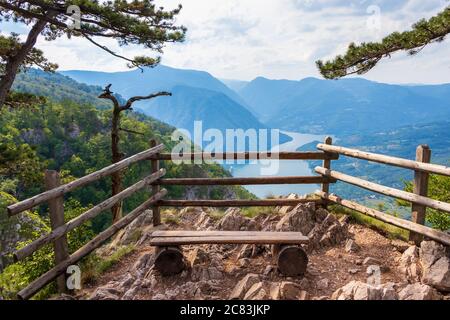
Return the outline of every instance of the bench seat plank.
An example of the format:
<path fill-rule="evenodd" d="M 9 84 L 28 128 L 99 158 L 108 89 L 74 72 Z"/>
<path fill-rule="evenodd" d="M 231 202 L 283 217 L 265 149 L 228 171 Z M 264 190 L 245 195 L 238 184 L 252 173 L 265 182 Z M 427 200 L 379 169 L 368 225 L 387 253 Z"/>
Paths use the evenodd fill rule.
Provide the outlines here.
<path fill-rule="evenodd" d="M 150 243 L 153 246 L 171 246 L 195 244 L 305 244 L 309 242 L 309 238 L 298 232 L 274 232 L 252 231 L 155 231 L 152 235 Z"/>

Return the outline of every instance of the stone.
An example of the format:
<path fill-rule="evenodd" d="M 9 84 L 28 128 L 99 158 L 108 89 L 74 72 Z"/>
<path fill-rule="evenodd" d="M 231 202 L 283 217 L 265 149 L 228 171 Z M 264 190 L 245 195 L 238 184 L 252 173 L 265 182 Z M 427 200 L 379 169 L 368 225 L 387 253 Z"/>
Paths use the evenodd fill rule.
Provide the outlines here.
<path fill-rule="evenodd" d="M 399 292 L 399 296 L 400 300 L 441 300 L 441 296 L 435 289 L 428 285 L 417 283 L 408 285 Z"/>
<path fill-rule="evenodd" d="M 218 230 L 233 231 L 247 230 L 246 229 L 250 219 L 249 219 L 245 217 L 240 213 L 240 209 L 236 208 L 229 208 L 225 213 L 224 217 L 222 217 L 219 221 L 217 226 Z"/>
<path fill-rule="evenodd" d="M 395 250 L 401 253 L 404 253 L 408 248 L 409 250 L 410 246 L 407 242 L 396 239 L 391 241 L 391 245 L 395 248 Z"/>
<path fill-rule="evenodd" d="M 360 246 L 356 243 L 356 241 L 352 239 L 348 239 L 345 246 L 345 251 L 349 253 L 353 253 L 358 251 L 360 250 Z"/>
<path fill-rule="evenodd" d="M 350 268 L 352 269 L 348 269 L 348 273 L 353 275 L 359 273 L 361 270 L 357 268 Z"/>
<path fill-rule="evenodd" d="M 187 256 L 187 260 L 189 263 L 192 268 L 195 265 L 202 264 L 210 260 L 207 252 L 203 249 L 200 247 L 196 247 L 194 250 L 190 251 L 188 255 Z"/>
<path fill-rule="evenodd" d="M 383 264 L 377 259 L 372 257 L 368 257 L 364 259 L 363 264 L 364 265 L 368 266 L 372 265 L 376 265 L 380 266 Z"/>
<path fill-rule="evenodd" d="M 133 274 L 138 277 L 141 277 L 145 275 L 152 266 L 153 264 L 153 260 L 152 262 L 153 255 L 150 253 L 146 253 L 142 255 L 141 255 L 131 269 Z"/>
<path fill-rule="evenodd" d="M 244 244 L 246 245 L 243 245 L 239 253 L 238 254 L 237 259 L 247 258 L 251 258 L 253 254 L 253 246 L 249 244 Z"/>
<path fill-rule="evenodd" d="M 231 293 L 229 299 L 242 299 L 247 291 L 255 284 L 259 282 L 260 280 L 259 276 L 255 274 L 247 274 L 244 278 L 239 281 L 234 288 Z"/>
<path fill-rule="evenodd" d="M 338 289 L 333 293 L 332 298 L 334 300 L 397 300 L 398 298 L 396 293 L 394 283 L 388 283 L 383 285 L 375 286 L 363 282 L 357 281 L 351 281 L 343 287 Z"/>
<path fill-rule="evenodd" d="M 251 286 L 251 288 L 245 293 L 244 300 L 262 300 L 266 298 L 267 297 L 267 293 L 264 288 L 264 286 L 262 282 L 258 282 Z"/>
<path fill-rule="evenodd" d="M 443 245 L 433 241 L 422 241 L 419 253 L 420 263 L 422 267 L 422 282 L 444 292 L 450 292 L 450 260 L 449 249 Z"/>
<path fill-rule="evenodd" d="M 419 253 L 419 248 L 415 246 L 411 246 L 406 250 L 403 253 L 398 262 L 400 271 L 405 275 L 407 280 L 413 282 L 418 282 L 420 279 Z"/>
<path fill-rule="evenodd" d="M 296 284 L 292 282 L 283 281 L 280 285 L 280 294 L 282 299 L 289 300 L 296 300 L 300 292 L 300 287 Z"/>
<path fill-rule="evenodd" d="M 325 278 L 320 280 L 317 283 L 317 288 L 320 290 L 324 290 L 328 289 L 329 285 L 329 280 Z"/>
<path fill-rule="evenodd" d="M 278 212 L 280 215 L 284 215 L 290 211 L 295 207 L 291 206 L 284 206 L 279 209 Z M 300 198 L 299 195 L 292 193 L 286 197 L 286 199 L 291 200 L 295 200 Z"/>
<path fill-rule="evenodd" d="M 120 298 L 121 292 L 118 290 L 114 288 L 110 287 L 99 287 L 93 292 L 89 298 L 91 300 L 119 300 Z"/>
<path fill-rule="evenodd" d="M 307 203 L 305 204 L 300 204 L 283 216 L 277 224 L 276 227 L 276 231 L 295 231 L 300 232 L 306 235 L 314 228 L 315 224 L 315 203 Z"/>

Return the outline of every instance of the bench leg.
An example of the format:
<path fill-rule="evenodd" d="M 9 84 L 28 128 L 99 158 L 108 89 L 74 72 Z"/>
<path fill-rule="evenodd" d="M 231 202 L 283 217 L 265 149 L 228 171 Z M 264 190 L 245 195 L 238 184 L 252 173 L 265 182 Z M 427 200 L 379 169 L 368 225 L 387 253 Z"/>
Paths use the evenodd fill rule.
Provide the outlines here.
<path fill-rule="evenodd" d="M 275 260 L 277 264 L 278 269 L 283 275 L 288 276 L 303 276 L 306 272 L 308 262 L 308 258 L 306 253 L 300 246 L 290 245 L 274 245 L 272 248 L 272 253 Z"/>
<path fill-rule="evenodd" d="M 169 276 L 178 274 L 183 271 L 185 267 L 185 263 L 184 258 L 182 251 L 180 247 L 155 247 L 155 269 L 159 271 L 163 276 Z"/>

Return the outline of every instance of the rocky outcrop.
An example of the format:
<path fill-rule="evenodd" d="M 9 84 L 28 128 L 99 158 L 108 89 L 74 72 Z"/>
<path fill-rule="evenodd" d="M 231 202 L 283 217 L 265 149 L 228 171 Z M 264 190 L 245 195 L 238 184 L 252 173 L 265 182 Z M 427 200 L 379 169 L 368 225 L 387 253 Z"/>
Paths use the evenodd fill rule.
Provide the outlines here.
<path fill-rule="evenodd" d="M 416 282 L 420 281 L 421 269 L 419 265 L 419 249 L 415 246 L 411 246 L 403 253 L 399 261 L 399 268 L 409 282 Z"/>
<path fill-rule="evenodd" d="M 441 300 L 441 296 L 435 289 L 430 286 L 423 284 L 418 283 L 414 283 L 409 285 L 402 289 L 399 293 L 400 300 Z"/>
<path fill-rule="evenodd" d="M 224 217 L 219 220 L 217 224 L 217 230 L 234 231 L 253 230 L 257 230 L 257 226 L 255 221 L 243 216 L 238 208 L 229 208 L 225 213 Z"/>
<path fill-rule="evenodd" d="M 449 248 L 443 245 L 433 241 L 422 241 L 420 249 L 420 263 L 422 267 L 422 282 L 444 292 L 450 292 L 450 257 Z"/>
<path fill-rule="evenodd" d="M 259 275 L 255 274 L 248 274 L 238 282 L 232 291 L 230 295 L 229 299 L 243 299 L 245 295 L 250 289 L 252 286 L 260 282 L 260 278 Z"/>
<path fill-rule="evenodd" d="M 391 283 L 387 283 L 383 285 L 378 286 L 374 286 L 363 282 L 357 281 L 352 281 L 345 285 L 344 287 L 340 288 L 333 293 L 332 298 L 334 300 L 398 300 L 398 295 L 395 289 L 395 284 Z"/>

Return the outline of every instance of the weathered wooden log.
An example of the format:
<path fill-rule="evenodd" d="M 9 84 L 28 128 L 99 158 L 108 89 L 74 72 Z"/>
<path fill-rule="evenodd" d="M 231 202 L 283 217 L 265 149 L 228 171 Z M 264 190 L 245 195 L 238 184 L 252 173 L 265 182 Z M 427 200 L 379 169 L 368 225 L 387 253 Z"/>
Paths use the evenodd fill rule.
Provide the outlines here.
<path fill-rule="evenodd" d="M 49 200 L 49 214 L 52 231 L 64 224 L 64 197 L 62 196 Z M 54 240 L 53 246 L 54 248 L 54 261 L 56 265 L 63 261 L 69 257 L 67 235 L 64 235 Z M 60 177 L 58 171 L 49 170 L 45 170 L 45 185 L 47 190 L 51 190 L 59 186 L 60 186 Z M 65 275 L 62 275 L 57 278 L 57 289 L 60 294 L 66 292 L 66 279 Z"/>
<path fill-rule="evenodd" d="M 178 274 L 183 271 L 185 267 L 185 263 L 183 254 L 181 248 L 173 246 L 169 247 L 155 247 L 155 261 L 154 265 L 156 270 L 160 272 L 164 276 L 170 276 Z"/>
<path fill-rule="evenodd" d="M 153 217 L 153 225 L 158 227 L 161 223 L 161 218 L 160 207 L 156 204 L 152 207 Z M 155 159 L 151 159 L 151 167 L 152 173 L 158 172 L 160 169 L 160 164 L 159 160 Z M 161 187 L 159 183 L 156 183 L 152 184 L 152 193 L 153 195 L 158 193 L 159 192 Z M 153 149 L 157 144 L 156 139 L 152 139 L 150 142 L 150 145 Z"/>
<path fill-rule="evenodd" d="M 306 272 L 308 262 L 308 258 L 306 253 L 300 246 L 292 245 L 274 245 L 272 248 L 272 253 L 275 260 L 277 264 L 278 269 L 283 275 L 292 277 L 297 276 L 303 276 Z"/>
<path fill-rule="evenodd" d="M 420 234 L 438 242 L 442 243 L 446 245 L 450 246 L 450 235 L 444 232 L 425 226 L 384 213 L 374 209 L 372 209 L 351 201 L 343 199 L 336 195 L 323 193 L 321 192 L 316 192 L 316 194 L 326 199 L 335 203 L 369 216 L 377 219 L 386 223 L 396 226 L 400 228 Z"/>
<path fill-rule="evenodd" d="M 322 203 L 322 199 L 264 199 L 260 200 L 163 200 L 158 203 L 160 206 L 173 207 L 238 207 L 247 207 L 258 206 L 262 207 L 283 206 L 295 206 L 302 203 L 310 203 L 308 202 Z"/>
<path fill-rule="evenodd" d="M 150 198 L 131 212 L 116 223 L 99 234 L 85 245 L 72 254 L 68 259 L 57 265 L 35 280 L 17 294 L 19 299 L 28 299 L 53 280 L 60 275 L 66 272 L 67 267 L 76 263 L 101 245 L 115 234 L 133 221 L 153 204 L 157 201 L 164 197 L 167 193 L 167 189 L 162 189 L 158 194 Z"/>
<path fill-rule="evenodd" d="M 415 171 L 414 175 L 414 179 L 413 192 L 418 195 L 426 197 L 428 196 L 428 187 L 429 173 L 420 171 Z M 426 206 L 421 205 L 419 204 L 413 203 L 411 209 L 412 212 L 411 219 L 414 222 L 423 225 L 425 224 L 426 216 Z M 427 145 L 422 145 L 417 148 L 416 153 L 416 161 L 425 163 L 429 163 L 431 160 L 431 150 Z M 416 245 L 420 246 L 420 244 L 423 240 L 423 236 L 414 232 L 410 232 L 409 236 L 409 240 L 414 242 Z"/>
<path fill-rule="evenodd" d="M 327 169 L 331 169 L 331 160 L 327 159 L 325 159 L 324 161 L 323 159 L 323 164 L 322 166 Z M 322 191 L 328 193 L 329 191 L 329 183 L 324 182 L 323 184 L 322 182 L 321 189 Z M 332 145 L 332 137 L 328 137 L 330 136 L 326 137 L 324 143 L 327 145 Z M 324 201 L 323 206 L 323 208 L 327 209 L 327 203 L 328 202 Z M 327 151 L 326 153 L 328 153 Z"/>
<path fill-rule="evenodd" d="M 312 151 L 310 152 L 278 152 L 280 153 L 253 152 L 220 153 L 187 153 L 182 155 L 167 153 L 161 153 L 153 155 L 152 158 L 160 160 L 170 161 L 174 159 L 177 160 L 186 160 L 190 161 L 199 160 L 272 160 L 321 160 L 328 159 L 337 160 L 340 156 L 334 152 L 331 156 L 323 152 L 318 152 Z"/>
<path fill-rule="evenodd" d="M 258 235 L 219 235 L 203 236 L 205 235 L 193 236 L 184 236 L 176 237 L 172 236 L 162 237 L 155 237 L 151 239 L 150 244 L 153 246 L 191 245 L 198 244 L 297 244 L 308 243 L 309 239 L 306 237 L 301 237 L 289 235 L 286 235 L 282 232 L 274 232 Z"/>
<path fill-rule="evenodd" d="M 450 176 L 450 167 L 435 164 L 423 163 L 416 161 L 395 157 L 383 155 L 367 152 L 359 151 L 359 150 L 323 144 L 318 144 L 317 148 L 324 151 L 336 153 L 351 157 L 360 159 L 367 160 L 379 163 L 386 164 L 403 168 L 410 169 L 417 171 L 422 171 L 446 176 Z"/>
<path fill-rule="evenodd" d="M 132 156 L 128 158 L 104 168 L 69 183 L 45 192 L 20 202 L 14 204 L 7 207 L 8 216 L 12 216 L 36 206 L 51 199 L 59 197 L 75 189 L 110 175 L 115 172 L 117 172 L 129 166 L 134 163 L 147 159 L 151 156 L 163 150 L 164 145 L 160 145 Z"/>
<path fill-rule="evenodd" d="M 330 170 L 320 167 L 316 167 L 315 170 L 316 172 L 359 187 L 382 194 L 388 196 L 419 204 L 428 207 L 438 210 L 444 211 L 450 214 L 450 204 L 441 201 L 435 200 L 429 198 L 404 191 L 370 182 L 365 180 L 347 175 L 336 171 Z"/>
<path fill-rule="evenodd" d="M 54 229 L 48 234 L 43 236 L 32 242 L 23 248 L 13 253 L 14 260 L 17 261 L 21 260 L 30 255 L 42 246 L 55 240 L 81 225 L 87 221 L 97 216 L 101 213 L 111 208 L 115 204 L 132 195 L 137 191 L 147 186 L 164 175 L 165 173 L 165 169 L 161 169 L 160 171 L 149 176 L 124 190 L 118 194 L 108 199 L 77 217 L 62 225 Z"/>
<path fill-rule="evenodd" d="M 183 178 L 161 179 L 157 182 L 162 185 L 259 185 L 282 184 L 311 184 L 332 183 L 336 182 L 336 180 L 321 176 L 287 176 L 283 177 L 264 177 L 242 178 Z"/>

